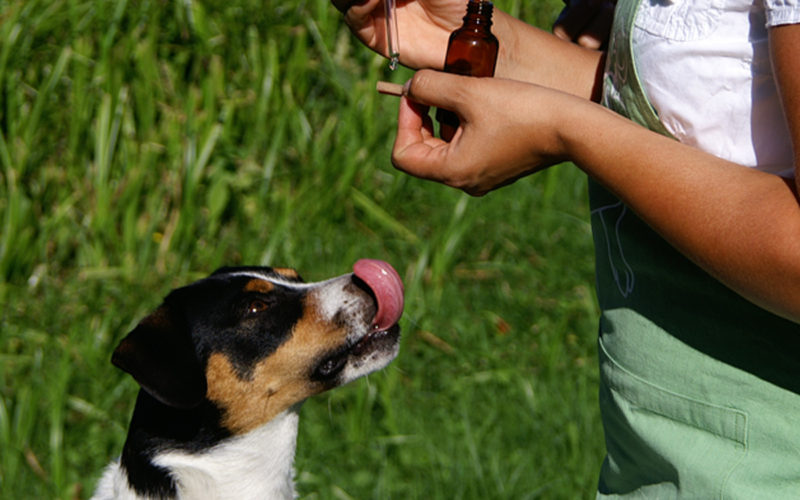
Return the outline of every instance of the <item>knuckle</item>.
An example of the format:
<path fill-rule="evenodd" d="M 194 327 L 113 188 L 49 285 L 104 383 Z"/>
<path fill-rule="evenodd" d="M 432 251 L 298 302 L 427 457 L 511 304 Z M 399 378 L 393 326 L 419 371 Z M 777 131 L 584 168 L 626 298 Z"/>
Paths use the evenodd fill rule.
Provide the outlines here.
<path fill-rule="evenodd" d="M 419 70 L 412 77 L 408 93 L 411 98 L 420 98 L 426 94 L 431 84 L 430 81 L 432 72 L 429 70 Z"/>

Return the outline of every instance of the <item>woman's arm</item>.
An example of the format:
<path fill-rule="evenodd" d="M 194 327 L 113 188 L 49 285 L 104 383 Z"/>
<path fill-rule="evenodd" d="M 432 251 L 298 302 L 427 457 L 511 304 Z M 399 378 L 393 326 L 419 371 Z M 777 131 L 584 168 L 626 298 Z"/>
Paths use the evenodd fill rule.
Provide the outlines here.
<path fill-rule="evenodd" d="M 798 57 L 797 50 L 800 45 L 800 25 L 785 25 L 770 29 L 769 36 L 772 60 L 775 76 L 793 144 L 795 173 L 795 184 L 800 192 L 800 57 Z"/>
<path fill-rule="evenodd" d="M 800 322 L 800 205 L 797 186 L 800 179 L 800 59 L 795 52 L 800 45 L 800 25 L 789 25 L 770 29 L 770 40 L 775 78 L 779 88 L 794 150 L 795 182 L 731 163 L 660 137 L 618 119 L 614 126 L 607 126 L 610 120 L 594 115 L 594 119 L 582 121 L 587 129 L 569 138 L 574 161 L 624 199 L 635 211 L 679 250 L 722 282 L 753 302 L 784 317 Z M 605 141 L 612 141 L 613 148 L 596 148 Z M 587 142 L 588 136 L 594 137 L 594 149 Z"/>
<path fill-rule="evenodd" d="M 562 138 L 567 144 L 571 160 L 616 194 L 644 220 L 682 253 L 730 288 L 754 303 L 784 317 L 800 323 L 800 209 L 794 183 L 782 178 L 729 162 L 649 131 L 604 109 L 572 118 L 582 124 L 579 130 L 567 131 Z"/>

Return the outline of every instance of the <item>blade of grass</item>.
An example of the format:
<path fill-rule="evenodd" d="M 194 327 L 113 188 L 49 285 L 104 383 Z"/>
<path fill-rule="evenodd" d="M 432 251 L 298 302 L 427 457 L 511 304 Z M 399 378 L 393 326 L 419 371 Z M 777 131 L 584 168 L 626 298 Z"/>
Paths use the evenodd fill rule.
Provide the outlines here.
<path fill-rule="evenodd" d="M 64 73 L 71 58 L 72 51 L 70 46 L 63 48 L 44 86 L 37 90 L 36 98 L 32 109 L 27 118 L 22 137 L 23 142 L 29 150 L 34 147 L 34 137 L 40 130 L 40 123 L 42 112 L 47 102 L 54 98 L 53 94 L 56 86 L 60 81 Z M 19 160 L 20 173 L 24 175 L 26 168 L 26 163 L 25 159 Z"/>
<path fill-rule="evenodd" d="M 371 219 L 391 232 L 411 243 L 418 243 L 419 239 L 416 234 L 409 229 L 367 196 L 353 187 L 350 192 L 351 197 L 355 205 L 361 209 Z"/>

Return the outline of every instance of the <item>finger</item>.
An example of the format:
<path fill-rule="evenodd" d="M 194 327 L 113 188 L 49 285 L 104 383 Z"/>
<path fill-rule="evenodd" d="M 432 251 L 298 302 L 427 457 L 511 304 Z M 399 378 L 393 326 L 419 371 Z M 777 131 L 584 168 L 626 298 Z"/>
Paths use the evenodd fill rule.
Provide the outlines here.
<path fill-rule="evenodd" d="M 447 143 L 435 137 L 433 133 L 433 125 L 428 113 L 429 107 L 404 97 L 401 101 L 398 117 L 398 128 L 392 155 L 392 161 L 396 168 L 414 176 L 434 180 L 440 180 L 441 176 L 436 173 L 441 172 L 444 158 L 444 151 L 447 147 Z"/>
<path fill-rule="evenodd" d="M 555 22 L 553 28 L 553 33 L 560 38 L 570 41 L 577 41 L 580 36 L 591 22 L 598 12 L 602 10 L 603 2 L 588 0 L 580 0 L 577 2 L 569 2 L 561 12 Z"/>
<path fill-rule="evenodd" d="M 398 131 L 403 132 L 410 132 L 406 135 L 410 141 L 421 141 L 425 142 L 434 137 L 433 130 L 433 124 L 429 114 L 429 106 L 415 102 L 403 96 L 400 101 L 400 108 L 398 114 Z"/>
<path fill-rule="evenodd" d="M 554 23 L 552 31 L 558 37 L 568 41 L 573 41 L 581 33 L 589 18 L 589 14 L 587 13 L 585 8 L 581 9 L 571 8 L 568 4 L 561 12 Z"/>
<path fill-rule="evenodd" d="M 426 69 L 416 72 L 412 78 L 405 86 L 405 95 L 410 99 L 418 103 L 442 108 L 458 113 L 459 104 L 466 101 L 464 93 L 469 85 L 468 80 L 476 80 L 476 77 L 466 77 L 444 72 Z"/>
<path fill-rule="evenodd" d="M 604 2 L 603 7 L 593 18 L 580 35 L 577 40 L 578 44 L 587 48 L 594 49 L 598 49 L 604 46 L 608 41 L 613 20 L 614 8 L 614 4 L 610 2 Z"/>

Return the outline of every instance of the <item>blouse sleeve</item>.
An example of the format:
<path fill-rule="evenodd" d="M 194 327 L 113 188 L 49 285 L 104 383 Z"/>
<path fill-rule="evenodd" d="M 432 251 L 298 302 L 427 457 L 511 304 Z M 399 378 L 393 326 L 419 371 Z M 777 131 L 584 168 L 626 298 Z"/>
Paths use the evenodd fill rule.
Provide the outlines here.
<path fill-rule="evenodd" d="M 800 23 L 800 0 L 764 0 L 766 15 L 766 26 L 770 27 L 787 24 L 795 24 Z"/>

